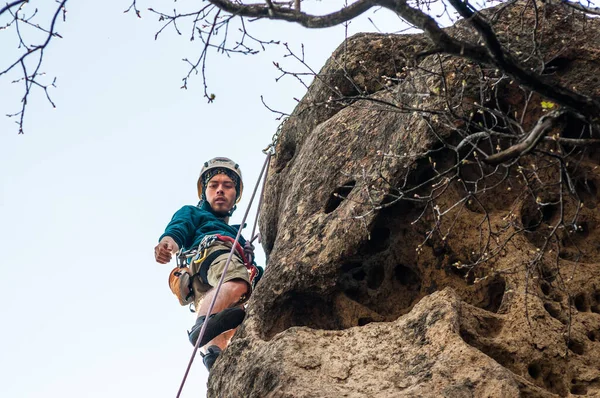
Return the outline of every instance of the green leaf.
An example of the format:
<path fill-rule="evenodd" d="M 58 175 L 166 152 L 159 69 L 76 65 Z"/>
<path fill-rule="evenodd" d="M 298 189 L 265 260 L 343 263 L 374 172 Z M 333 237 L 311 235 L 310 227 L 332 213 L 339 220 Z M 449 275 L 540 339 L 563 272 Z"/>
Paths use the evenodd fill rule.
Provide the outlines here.
<path fill-rule="evenodd" d="M 553 102 L 547 101 L 542 101 L 541 104 L 542 108 L 547 110 L 550 109 L 554 108 L 555 104 Z"/>

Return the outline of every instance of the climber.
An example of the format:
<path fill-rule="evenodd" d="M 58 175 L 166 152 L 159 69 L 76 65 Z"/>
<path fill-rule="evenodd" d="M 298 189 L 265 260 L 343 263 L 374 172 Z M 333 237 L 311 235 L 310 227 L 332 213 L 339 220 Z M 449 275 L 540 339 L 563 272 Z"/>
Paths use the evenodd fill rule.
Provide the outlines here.
<path fill-rule="evenodd" d="M 206 162 L 201 170 L 197 185 L 200 201 L 197 206 L 185 206 L 176 212 L 154 250 L 157 263 L 166 264 L 181 249 L 188 252 L 197 249 L 182 266 L 177 267 L 171 272 L 169 283 L 172 291 L 179 298 L 180 304 L 194 303 L 198 316 L 188 335 L 190 342 L 195 346 L 203 324 L 207 322 L 204 335 L 198 347 L 206 347 L 203 354 L 203 361 L 209 372 L 220 353 L 228 344 L 236 329 L 244 319 L 245 313 L 243 305 L 249 298 L 252 291 L 252 280 L 258 270 L 252 259 L 253 255 L 253 246 L 242 237 L 232 258 L 211 315 L 207 314 L 218 283 L 240 226 L 227 224 L 241 197 L 243 190 L 242 174 L 238 165 L 228 158 L 218 157 Z"/>

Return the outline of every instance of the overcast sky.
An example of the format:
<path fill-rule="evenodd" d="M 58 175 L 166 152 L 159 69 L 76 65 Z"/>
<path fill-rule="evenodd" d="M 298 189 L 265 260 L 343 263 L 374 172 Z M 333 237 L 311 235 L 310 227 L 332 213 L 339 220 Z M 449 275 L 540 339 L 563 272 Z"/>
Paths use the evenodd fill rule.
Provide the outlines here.
<path fill-rule="evenodd" d="M 201 42 L 189 42 L 189 31 L 180 37 L 169 28 L 155 42 L 154 34 L 160 27 L 156 17 L 144 10 L 150 6 L 171 10 L 173 2 L 138 2 L 143 19 L 123 13 L 130 2 L 68 1 L 67 22 L 57 27 L 64 39 L 54 40 L 48 48 L 43 69 L 50 76 L 57 76 L 57 88 L 51 91 L 56 110 L 38 93 L 30 97 L 24 135 L 17 135 L 18 127 L 3 115 L 19 111 L 21 86 L 0 79 L 0 271 L 0 397 L 175 397 L 192 350 L 185 334 L 196 318 L 171 295 L 167 281 L 171 265 L 156 264 L 152 250 L 174 212 L 185 204 L 196 204 L 196 180 L 203 161 L 216 156 L 227 156 L 239 163 L 244 174 L 245 196 L 232 220 L 239 223 L 264 159 L 261 150 L 267 146 L 280 121 L 260 103 L 260 94 L 273 107 L 290 113 L 305 89 L 291 78 L 275 83 L 278 74 L 271 62 L 284 62 L 300 71 L 301 66 L 283 58 L 284 49 L 280 47 L 252 57 L 211 56 L 208 72 L 210 91 L 217 95 L 214 104 L 205 103 L 200 77 L 193 79 L 189 90 L 180 89 L 182 77 L 188 72 L 182 58 L 198 56 Z M 345 37 L 344 27 L 311 32 L 282 22 L 251 22 L 254 34 L 265 37 L 274 32 L 298 51 L 304 42 L 307 61 L 317 71 Z M 182 394 L 183 398 L 204 396 L 207 374 L 198 356 Z M 0 30 L 0 70 L 17 43 L 15 37 Z M 380 10 L 375 16 L 380 30 L 393 31 L 401 28 L 396 17 Z M 366 17 L 352 23 L 349 32 L 375 30 Z M 177 7 L 199 3 L 179 0 Z M 252 217 L 244 236 L 250 235 Z"/>

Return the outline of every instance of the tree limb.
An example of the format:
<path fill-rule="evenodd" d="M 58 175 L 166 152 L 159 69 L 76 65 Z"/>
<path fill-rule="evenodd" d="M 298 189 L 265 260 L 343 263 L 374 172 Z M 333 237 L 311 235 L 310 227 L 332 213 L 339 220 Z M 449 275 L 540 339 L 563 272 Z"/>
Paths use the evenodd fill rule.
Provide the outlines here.
<path fill-rule="evenodd" d="M 50 28 L 47 32 L 48 34 L 45 42 L 40 45 L 33 47 L 33 49 L 25 53 L 5 70 L 0 72 L 0 76 L 6 73 L 19 64 L 32 54 L 38 51 L 42 51 L 48 45 L 51 40 L 56 34 L 54 31 L 55 24 L 59 14 L 66 4 L 67 0 L 62 0 L 52 18 Z"/>
<path fill-rule="evenodd" d="M 47 98 L 53 107 L 55 106 L 48 93 L 48 86 L 54 86 L 54 81 L 49 85 L 41 84 L 38 79 L 43 73 L 39 72 L 43 61 L 44 51 L 51 41 L 53 37 L 61 37 L 55 30 L 56 23 L 62 10 L 64 14 L 64 8 L 67 0 L 57 1 L 58 6 L 52 17 L 49 28 L 45 29 L 38 25 L 34 25 L 27 19 L 20 16 L 18 11 L 13 15 L 18 37 L 25 50 L 19 58 L 5 69 L 0 71 L 0 76 L 5 75 L 14 68 L 20 66 L 22 73 L 22 78 L 15 81 L 14 83 L 23 81 L 24 85 L 24 93 L 21 99 L 21 110 L 16 113 L 6 115 L 10 117 L 20 116 L 17 123 L 19 126 L 19 134 L 23 133 L 24 118 L 31 89 L 35 86 L 44 90 Z M 19 28 L 18 22 L 22 22 L 46 34 L 45 40 L 42 44 L 29 46 L 24 44 L 22 34 Z M 15 5 L 27 3 L 27 1 L 18 1 L 6 5 L 0 12 L 5 12 Z M 28 60 L 32 58 L 35 60 L 30 69 Z M 37 58 L 32 57 L 37 53 Z"/>
<path fill-rule="evenodd" d="M 549 130 L 563 122 L 567 112 L 563 110 L 557 110 L 541 117 L 536 125 L 525 139 L 521 142 L 493 155 L 489 156 L 484 159 L 484 162 L 491 165 L 497 165 L 499 164 L 527 154 L 532 151 Z"/>
<path fill-rule="evenodd" d="M 600 144 L 600 139 L 587 138 L 581 139 L 570 138 L 562 137 L 545 137 L 545 140 L 550 141 L 556 141 L 562 144 L 574 146 L 594 146 Z"/>
<path fill-rule="evenodd" d="M 376 6 L 391 10 L 411 24 L 424 31 L 437 47 L 449 54 L 467 58 L 473 61 L 497 66 L 520 83 L 547 98 L 576 112 L 595 117 L 600 114 L 600 102 L 557 85 L 549 84 L 540 79 L 538 75 L 519 66 L 517 61 L 508 53 L 503 48 L 491 26 L 464 0 L 449 0 L 450 4 L 458 11 L 461 16 L 469 21 L 485 41 L 484 47 L 459 40 L 448 35 L 431 16 L 417 8 L 411 7 L 406 0 L 360 0 L 335 12 L 321 16 L 312 15 L 284 6 L 275 4 L 271 7 L 263 3 L 257 4 L 242 4 L 227 0 L 208 0 L 213 4 L 223 10 L 242 17 L 265 18 L 298 23 L 308 28 L 324 28 L 334 26 L 348 21 Z"/>
<path fill-rule="evenodd" d="M 11 3 L 7 3 L 4 7 L 0 9 L 0 15 L 1 15 L 8 10 L 13 7 L 27 2 L 29 0 L 18 0 Z"/>
<path fill-rule="evenodd" d="M 256 18 L 266 18 L 298 23 L 303 26 L 309 28 L 325 28 L 335 26 L 351 20 L 367 11 L 371 8 L 378 5 L 380 1 L 376 0 L 360 0 L 335 12 L 320 16 L 308 14 L 301 11 L 275 4 L 270 5 L 260 4 L 245 4 L 235 3 L 229 0 L 207 0 L 211 3 L 223 10 L 237 16 Z"/>

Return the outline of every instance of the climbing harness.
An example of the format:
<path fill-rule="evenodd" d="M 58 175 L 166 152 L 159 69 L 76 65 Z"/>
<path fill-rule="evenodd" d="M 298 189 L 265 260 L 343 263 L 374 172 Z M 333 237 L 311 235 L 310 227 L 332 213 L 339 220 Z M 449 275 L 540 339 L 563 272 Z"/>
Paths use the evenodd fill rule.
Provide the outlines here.
<path fill-rule="evenodd" d="M 257 219 L 260 211 L 260 206 L 262 203 L 262 197 L 264 193 L 266 179 L 268 174 L 268 168 L 273 151 L 273 150 L 268 151 L 268 152 L 260 174 L 254 189 L 250 200 L 242 221 L 240 225 L 245 225 L 246 220 L 255 197 L 257 191 L 264 173 L 263 185 L 260 196 L 256 219 Z M 240 227 L 234 240 L 226 262 L 220 279 L 216 287 L 215 293 L 208 309 L 207 314 L 212 314 L 213 309 L 220 290 L 223 283 L 230 263 L 237 246 L 241 246 L 239 244 L 242 228 Z M 198 350 L 200 341 L 202 341 L 208 322 L 204 322 L 197 340 L 191 357 L 187 367 L 176 397 L 179 398 L 186 381 L 194 359 Z M 257 222 L 255 221 L 251 237 L 255 235 Z"/>
<path fill-rule="evenodd" d="M 251 285 L 253 288 L 260 278 L 261 274 L 258 268 L 246 255 L 241 245 L 231 237 L 219 234 L 205 236 L 197 247 L 186 251 L 181 251 L 177 256 L 178 265 L 171 272 L 169 276 L 169 285 L 174 295 L 178 298 L 179 302 L 182 306 L 193 304 L 194 296 L 192 286 L 194 278 L 199 278 L 203 284 L 208 284 L 208 271 L 213 262 L 220 256 L 229 253 L 229 250 L 216 250 L 208 254 L 210 246 L 217 241 L 223 242 L 225 245 L 235 247 L 235 251 L 242 261 L 250 274 L 249 277 Z M 188 266 L 190 263 L 201 264 L 199 270 L 196 274 L 192 275 Z M 254 236 L 250 242 L 251 242 L 258 236 Z M 195 311 L 190 307 L 191 313 Z M 261 197 L 259 204 L 263 201 Z M 254 228 L 256 230 L 256 219 Z"/>

